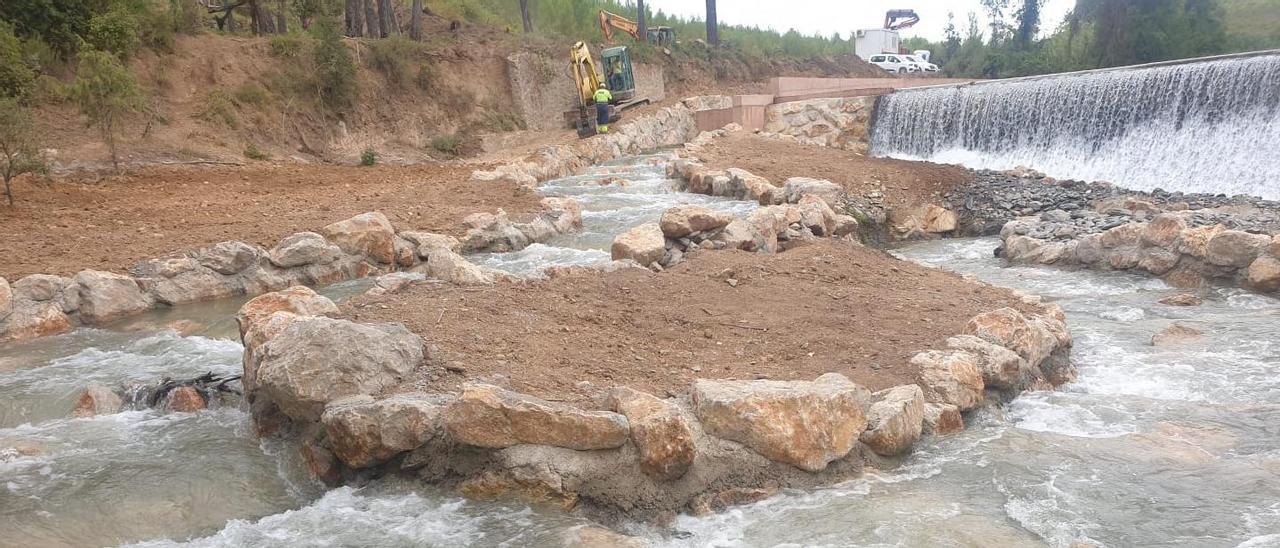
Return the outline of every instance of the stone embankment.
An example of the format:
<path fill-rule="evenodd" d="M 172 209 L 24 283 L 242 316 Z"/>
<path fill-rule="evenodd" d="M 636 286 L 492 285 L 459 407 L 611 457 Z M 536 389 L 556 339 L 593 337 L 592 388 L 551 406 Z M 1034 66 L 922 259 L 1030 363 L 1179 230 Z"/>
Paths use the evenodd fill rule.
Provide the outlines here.
<path fill-rule="evenodd" d="M 875 97 L 853 97 L 849 98 L 827 98 L 788 102 L 767 107 L 765 124 L 761 134 L 766 137 L 849 150 L 859 154 L 866 154 L 868 150 L 869 125 L 875 101 Z"/>
<path fill-rule="evenodd" d="M 303 457 L 315 475 L 333 484 L 389 473 L 408 474 L 476 498 L 515 497 L 581 508 L 602 519 L 666 520 L 679 512 L 703 513 L 769 496 L 778 489 L 828 484 L 859 475 L 866 460 L 904 455 L 923 434 L 942 434 L 964 427 L 961 413 L 1027 389 L 1046 389 L 1074 378 L 1067 356 L 1072 343 L 1060 308 L 1036 304 L 1036 314 L 1005 307 L 976 316 L 940 350 L 920 351 L 911 362 L 920 368 L 919 381 L 873 393 L 838 373 L 802 381 L 697 379 L 683 393 L 660 397 L 621 386 L 601 389 L 592 405 L 581 407 L 545 400 L 475 381 L 455 393 L 441 393 L 428 386 L 403 387 L 406 380 L 439 378 L 445 371 L 423 371 L 444 366 L 431 359 L 429 342 L 396 323 L 365 324 L 337 318 L 334 304 L 302 286 L 249 300 L 237 315 L 245 347 L 243 383 L 258 433 L 298 437 Z M 688 214 L 685 230 L 710 219 Z"/>
<path fill-rule="evenodd" d="M 151 309 L 243 295 L 256 295 L 297 285 L 320 285 L 393 271 L 420 271 L 442 280 L 469 283 L 492 283 L 496 274 L 467 262 L 459 253 L 482 251 L 510 251 L 581 227 L 581 209 L 572 199 L 544 198 L 542 213 L 513 221 L 504 213 L 471 215 L 464 220 L 467 230 L 461 240 L 446 235 L 395 229 L 384 215 L 373 211 L 325 226 L 318 232 L 301 232 L 285 237 L 269 250 L 239 241 L 225 241 L 205 248 L 140 262 L 123 274 L 86 269 L 72 277 L 35 274 L 10 282 L 0 277 L 0 341 L 25 339 L 61 333 L 79 325 L 100 325 Z"/>

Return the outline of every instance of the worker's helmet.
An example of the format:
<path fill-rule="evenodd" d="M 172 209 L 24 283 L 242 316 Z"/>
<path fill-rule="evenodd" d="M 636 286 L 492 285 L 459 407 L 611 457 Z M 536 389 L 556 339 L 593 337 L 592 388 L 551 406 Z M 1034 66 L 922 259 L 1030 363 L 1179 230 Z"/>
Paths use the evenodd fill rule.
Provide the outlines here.
<path fill-rule="evenodd" d="M 603 83 L 603 82 L 599 84 L 599 89 L 607 89 L 607 87 L 606 83 Z"/>

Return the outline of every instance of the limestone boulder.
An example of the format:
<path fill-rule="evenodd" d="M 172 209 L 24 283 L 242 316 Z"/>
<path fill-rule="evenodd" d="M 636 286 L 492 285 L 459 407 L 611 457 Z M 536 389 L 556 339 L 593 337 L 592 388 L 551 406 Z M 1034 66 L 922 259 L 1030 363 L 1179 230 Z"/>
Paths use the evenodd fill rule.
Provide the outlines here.
<path fill-rule="evenodd" d="M 57 302 L 51 301 L 38 302 L 34 301 L 20 301 L 11 304 L 10 311 L 6 317 L 0 317 L 0 341 L 31 339 L 69 331 L 72 327 L 71 320 Z"/>
<path fill-rule="evenodd" d="M 1152 346 L 1173 346 L 1187 343 L 1199 340 L 1204 337 L 1204 332 L 1200 330 L 1179 323 L 1175 323 L 1170 325 L 1154 335 L 1151 340 Z"/>
<path fill-rule="evenodd" d="M 1250 286 L 1259 291 L 1268 292 L 1280 291 L 1280 259 L 1270 256 L 1260 256 L 1250 264 L 1247 274 Z"/>
<path fill-rule="evenodd" d="M 829 373 L 813 381 L 756 381 L 699 379 L 694 382 L 692 396 L 695 413 L 706 432 L 714 436 L 740 443 L 771 460 L 790 464 L 807 471 L 822 471 L 830 462 L 846 457 L 867 425 L 865 410 L 870 403 L 869 391 L 838 374 Z"/>
<path fill-rule="evenodd" d="M 661 260 L 665 253 L 665 241 L 662 229 L 658 223 L 647 223 L 631 229 L 617 236 L 614 240 L 611 247 L 611 259 L 616 260 L 633 260 L 642 265 L 648 266 Z"/>
<path fill-rule="evenodd" d="M 1185 228 L 1180 232 L 1176 246 L 1179 252 L 1201 260 L 1206 260 L 1210 241 L 1220 233 L 1226 230 L 1222 225 Z"/>
<path fill-rule="evenodd" d="M 145 294 L 132 277 L 102 271 L 86 270 L 75 275 L 73 279 L 79 290 L 80 317 L 87 323 L 98 324 L 141 312 L 150 308 L 152 303 L 149 297 Z"/>
<path fill-rule="evenodd" d="M 1276 234 L 1272 236 L 1271 243 L 1268 245 L 1267 252 L 1268 255 L 1274 258 L 1280 258 L 1280 234 Z"/>
<path fill-rule="evenodd" d="M 920 383 L 924 390 L 927 401 L 953 405 L 963 411 L 975 408 L 983 402 L 985 383 L 973 355 L 964 351 L 927 351 L 916 354 L 910 362 L 919 368 Z"/>
<path fill-rule="evenodd" d="M 1060 337 L 1069 341 L 1069 334 L 1066 334 L 1065 327 L 1041 322 L 1032 323 L 1016 309 L 1006 307 L 975 316 L 965 326 L 963 334 L 973 335 L 993 344 L 1007 348 L 1015 352 L 1033 366 L 1038 365 L 1058 347 Z"/>
<path fill-rule="evenodd" d="M 616 412 L 625 416 L 630 426 L 630 438 L 640 454 L 640 469 L 655 480 L 669 481 L 681 478 L 693 463 L 696 453 L 696 448 L 691 427 L 678 406 L 670 401 L 660 399 L 655 396 L 624 387 L 618 387 L 609 394 L 609 406 Z"/>
<path fill-rule="evenodd" d="M 751 224 L 741 219 L 735 219 L 714 237 L 714 241 L 722 242 L 727 249 L 738 249 L 748 251 L 755 251 L 758 245 L 758 237 Z"/>
<path fill-rule="evenodd" d="M 872 394 L 872 403 L 867 414 L 867 429 L 860 435 L 860 440 L 876 453 L 883 456 L 891 456 L 904 453 L 918 440 L 922 432 L 924 416 L 924 395 L 922 389 L 914 384 L 895 387 Z"/>
<path fill-rule="evenodd" d="M 364 468 L 385 462 L 400 454 L 418 448 L 433 438 L 439 430 L 439 419 L 442 407 L 434 398 L 422 393 L 404 393 L 377 400 L 367 395 L 357 395 L 333 401 L 326 406 L 321 421 L 335 456 L 351 468 Z"/>
<path fill-rule="evenodd" d="M 362 324 L 320 316 L 296 319 L 262 347 L 262 355 L 257 367 L 253 397 L 262 397 L 271 402 L 288 417 L 305 422 L 318 420 L 326 404 L 339 398 L 362 394 L 373 394 L 396 384 L 418 366 L 423 358 L 423 340 L 398 324 Z"/>
<path fill-rule="evenodd" d="M 1205 260 L 1212 264 L 1237 268 L 1246 268 L 1267 248 L 1271 241 L 1271 237 L 1234 230 L 1225 230 L 1216 234 L 1209 240 L 1206 250 Z"/>
<path fill-rule="evenodd" d="M 463 225 L 468 229 L 461 239 L 461 248 L 464 253 L 485 251 L 498 252 L 504 252 L 522 249 L 531 243 L 528 237 L 517 227 L 510 220 L 506 212 L 500 209 L 495 213 L 475 213 L 463 218 Z"/>
<path fill-rule="evenodd" d="M 1133 223 L 1131 222 L 1111 228 L 1102 233 L 1100 242 L 1104 248 L 1111 249 L 1130 246 L 1138 246 L 1141 242 L 1143 233 L 1146 227 L 1144 223 Z"/>
<path fill-rule="evenodd" d="M 91 383 L 83 389 L 72 411 L 72 416 L 78 418 L 86 418 L 120 412 L 123 406 L 123 399 L 111 389 L 101 384 Z"/>
<path fill-rule="evenodd" d="M 1157 276 L 1162 276 L 1175 268 L 1181 256 L 1176 252 L 1161 248 L 1152 247 L 1143 249 L 1141 257 L 1137 265 L 1138 268 Z"/>
<path fill-rule="evenodd" d="M 207 267 L 197 265 L 193 268 L 171 277 L 147 278 L 137 278 L 138 285 L 156 302 L 169 305 L 174 305 L 218 299 L 244 294 L 244 283 L 236 277 L 223 275 Z"/>
<path fill-rule="evenodd" d="M 949 349 L 967 352 L 972 355 L 983 379 L 984 386 L 1004 390 L 1021 390 L 1027 381 L 1030 371 L 1026 360 L 1013 351 L 1003 346 L 993 344 L 981 338 L 971 335 L 960 335 L 947 339 L 947 345 Z"/>
<path fill-rule="evenodd" d="M 328 298 L 320 295 L 310 288 L 303 286 L 295 286 L 282 290 L 260 295 L 250 300 L 240 307 L 236 316 L 242 337 L 252 328 L 276 312 L 286 312 L 300 316 L 313 316 L 336 315 L 339 311 L 336 305 Z"/>
<path fill-rule="evenodd" d="M 328 264 L 337 260 L 342 254 L 342 250 L 319 234 L 312 232 L 299 232 L 282 239 L 278 244 L 268 251 L 267 256 L 271 263 L 279 267 L 286 268 L 317 264 Z"/>
<path fill-rule="evenodd" d="M 808 194 L 801 197 L 797 205 L 801 218 L 801 224 L 809 229 L 815 236 L 834 236 L 837 221 L 835 213 L 824 200 L 814 194 Z"/>
<path fill-rule="evenodd" d="M 445 248 L 436 248 L 428 255 L 426 268 L 427 274 L 440 280 L 462 285 L 484 285 L 494 283 L 495 277 L 493 273 L 469 261 L 460 255 Z"/>
<path fill-rule="evenodd" d="M 175 412 L 194 412 L 206 409 L 208 404 L 204 397 L 196 388 L 189 386 L 180 386 L 169 392 L 166 396 L 164 404 L 166 409 Z"/>
<path fill-rule="evenodd" d="M 921 228 L 924 232 L 931 234 L 942 234 L 952 232 L 956 230 L 958 223 L 958 217 L 955 212 L 934 204 L 928 204 L 925 208 L 922 219 Z"/>
<path fill-rule="evenodd" d="M 1155 216 L 1144 228 L 1140 239 L 1144 245 L 1162 248 L 1168 250 L 1175 250 L 1181 232 L 1189 227 L 1186 221 L 1180 214 L 1163 213 Z"/>
<path fill-rule="evenodd" d="M 41 302 L 62 299 L 67 288 L 73 285 L 71 279 L 63 277 L 43 274 L 32 274 L 18 280 L 12 284 L 12 296 L 17 299 Z M 5 291 L 3 282 L 0 282 L 0 318 L 3 318 L 3 300 Z"/>
<path fill-rule="evenodd" d="M 675 239 L 685 237 L 695 232 L 704 232 L 718 229 L 727 225 L 734 219 L 732 215 L 723 212 L 719 212 L 703 206 L 688 204 L 673 207 L 664 212 L 659 223 L 663 235 L 668 238 Z"/>
<path fill-rule="evenodd" d="M 1087 265 L 1092 265 L 1103 261 L 1106 257 L 1106 251 L 1102 245 L 1102 238 L 1101 234 L 1091 234 L 1080 238 L 1074 250 L 1074 257 L 1077 262 Z"/>
<path fill-rule="evenodd" d="M 790 203 L 798 203 L 801 197 L 805 195 L 814 195 L 825 201 L 829 207 L 839 207 L 843 193 L 843 188 L 839 185 L 830 181 L 805 177 L 790 177 L 783 182 L 782 190 L 785 202 Z"/>
<path fill-rule="evenodd" d="M 1203 299 L 1195 295 L 1186 293 L 1177 294 L 1157 300 L 1160 304 L 1164 304 L 1170 306 L 1198 306 L 1203 304 Z"/>
<path fill-rule="evenodd" d="M 11 314 L 14 307 L 14 294 L 11 286 L 5 278 L 0 277 L 0 321 L 5 320 Z"/>
<path fill-rule="evenodd" d="M 199 254 L 199 264 L 219 274 L 228 275 L 234 275 L 257 263 L 263 255 L 263 251 L 256 247 L 246 243 L 237 241 L 225 241 L 205 249 Z"/>
<path fill-rule="evenodd" d="M 924 405 L 923 434 L 940 435 L 960 431 L 964 429 L 963 417 L 958 407 L 950 404 L 930 402 Z"/>
<path fill-rule="evenodd" d="M 859 223 L 856 218 L 850 215 L 838 214 L 835 217 L 835 224 L 834 231 L 832 235 L 836 237 L 841 237 L 857 233 L 860 227 Z"/>
<path fill-rule="evenodd" d="M 442 248 L 457 253 L 461 251 L 461 242 L 456 238 L 446 235 L 426 232 L 410 231 L 405 231 L 398 234 L 403 238 L 413 244 L 419 257 L 425 259 L 429 256 L 432 251 L 438 248 Z"/>
<path fill-rule="evenodd" d="M 348 254 L 366 257 L 383 264 L 393 264 L 396 258 L 394 243 L 395 232 L 391 223 L 384 214 L 377 212 L 367 212 L 348 219 L 330 224 L 321 229 L 321 234 L 338 246 L 342 251 Z"/>
<path fill-rule="evenodd" d="M 463 387 L 462 393 L 444 409 L 442 417 L 445 430 L 452 439 L 460 443 L 485 448 L 503 448 L 521 444 L 538 444 L 580 450 L 591 450 L 617 448 L 627 442 L 629 434 L 628 420 L 621 414 L 602 411 L 586 411 L 568 405 L 546 401 L 486 384 L 470 384 Z"/>

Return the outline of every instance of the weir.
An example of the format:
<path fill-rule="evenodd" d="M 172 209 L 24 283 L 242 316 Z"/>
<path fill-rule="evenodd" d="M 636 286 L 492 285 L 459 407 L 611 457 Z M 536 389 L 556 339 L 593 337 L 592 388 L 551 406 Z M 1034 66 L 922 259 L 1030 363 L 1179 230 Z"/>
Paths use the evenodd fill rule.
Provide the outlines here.
<path fill-rule="evenodd" d="M 1280 163 L 1274 160 L 1280 148 L 1280 50 L 1249 54 L 1011 80 L 901 90 L 879 98 L 870 135 L 872 155 L 960 164 L 975 168 L 1009 169 L 1022 165 L 1055 177 L 1108 182 L 1135 189 L 1255 195 L 1280 200 Z"/>

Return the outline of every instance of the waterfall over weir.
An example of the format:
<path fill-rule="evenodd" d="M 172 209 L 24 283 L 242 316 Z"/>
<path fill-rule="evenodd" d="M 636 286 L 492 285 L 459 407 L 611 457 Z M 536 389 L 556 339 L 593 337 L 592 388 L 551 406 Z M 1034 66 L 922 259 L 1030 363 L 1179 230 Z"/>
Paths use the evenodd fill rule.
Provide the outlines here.
<path fill-rule="evenodd" d="M 1133 189 L 1255 195 L 1274 200 L 1280 199 L 1280 50 L 1257 54 L 1208 58 L 1204 60 L 901 91 L 884 96 L 877 103 L 870 148 L 873 155 L 967 165 L 974 168 L 1009 169 L 1022 164 L 1055 177 L 1110 182 Z"/>

